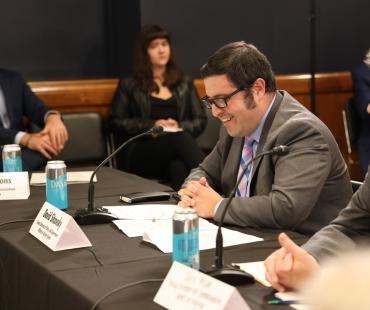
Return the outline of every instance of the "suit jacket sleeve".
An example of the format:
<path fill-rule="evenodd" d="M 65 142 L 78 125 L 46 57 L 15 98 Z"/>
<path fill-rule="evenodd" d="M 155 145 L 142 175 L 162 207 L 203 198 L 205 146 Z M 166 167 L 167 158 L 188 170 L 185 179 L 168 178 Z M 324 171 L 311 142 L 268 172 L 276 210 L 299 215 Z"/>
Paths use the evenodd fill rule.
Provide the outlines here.
<path fill-rule="evenodd" d="M 7 129 L 0 127 L 0 138 L 1 144 L 9 144 L 14 143 L 15 135 L 20 131 L 25 131 L 23 120 L 24 115 L 28 120 L 34 123 L 42 129 L 44 126 L 44 119 L 45 115 L 49 110 L 37 96 L 32 91 L 25 81 L 18 73 L 7 71 L 4 75 L 5 77 L 2 86 L 7 108 L 7 112 L 10 119 L 11 127 Z"/>
<path fill-rule="evenodd" d="M 320 262 L 330 256 L 339 254 L 351 250 L 357 246 L 363 244 L 369 246 L 370 236 L 370 184 L 369 169 L 364 183 L 353 196 L 347 207 L 340 212 L 337 218 L 328 225 L 316 233 L 303 247 Z"/>
<path fill-rule="evenodd" d="M 230 148 L 231 140 L 228 136 L 225 130 L 221 130 L 219 139 L 211 152 L 197 168 L 193 169 L 189 175 L 184 182 L 183 187 L 191 180 L 198 180 L 202 177 L 206 177 L 208 184 L 215 190 L 220 194 L 227 196 L 228 192 L 227 189 L 223 188 L 221 184 L 221 181 L 225 159 L 226 154 Z"/>
<path fill-rule="evenodd" d="M 360 117 L 366 121 L 370 121 L 370 115 L 367 111 L 367 107 L 370 103 L 370 69 L 367 65 L 363 63 L 355 68 L 352 72 L 352 81 L 354 94 L 355 104 L 357 110 Z"/>

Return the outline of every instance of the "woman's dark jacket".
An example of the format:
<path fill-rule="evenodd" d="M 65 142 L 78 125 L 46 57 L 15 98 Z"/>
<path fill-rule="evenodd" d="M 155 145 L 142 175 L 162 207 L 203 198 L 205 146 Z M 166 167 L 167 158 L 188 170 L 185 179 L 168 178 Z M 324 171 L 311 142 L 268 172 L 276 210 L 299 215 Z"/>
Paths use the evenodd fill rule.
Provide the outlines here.
<path fill-rule="evenodd" d="M 154 126 L 155 120 L 151 119 L 151 108 L 149 94 L 143 91 L 137 82 L 132 77 L 120 80 L 116 93 L 110 105 L 110 127 L 113 132 L 123 138 L 128 138 L 148 130 Z M 206 115 L 203 106 L 200 101 L 192 80 L 188 77 L 184 77 L 177 85 L 170 89 L 177 102 L 178 108 L 178 118 L 179 126 L 189 133 L 194 137 L 198 136 L 204 129 L 206 125 Z"/>

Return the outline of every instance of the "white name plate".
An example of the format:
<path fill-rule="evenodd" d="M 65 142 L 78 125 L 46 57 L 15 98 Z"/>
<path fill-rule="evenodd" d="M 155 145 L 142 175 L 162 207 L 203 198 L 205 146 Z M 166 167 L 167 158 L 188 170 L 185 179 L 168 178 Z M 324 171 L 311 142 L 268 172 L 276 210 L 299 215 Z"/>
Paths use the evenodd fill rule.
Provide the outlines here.
<path fill-rule="evenodd" d="M 46 201 L 38 214 L 31 227 L 29 232 L 40 241 L 52 250 L 56 251 L 86 247 L 91 247 L 91 244 L 87 237 L 72 217 L 68 214 L 47 202 Z"/>
<path fill-rule="evenodd" d="M 30 192 L 29 180 L 28 176 L 28 172 L 4 172 L 0 174 L 0 200 L 9 200 L 28 199 Z"/>
<path fill-rule="evenodd" d="M 251 310 L 236 288 L 177 262 L 174 262 L 156 295 L 153 301 L 168 309 L 196 309 L 209 310 L 230 309 Z"/>

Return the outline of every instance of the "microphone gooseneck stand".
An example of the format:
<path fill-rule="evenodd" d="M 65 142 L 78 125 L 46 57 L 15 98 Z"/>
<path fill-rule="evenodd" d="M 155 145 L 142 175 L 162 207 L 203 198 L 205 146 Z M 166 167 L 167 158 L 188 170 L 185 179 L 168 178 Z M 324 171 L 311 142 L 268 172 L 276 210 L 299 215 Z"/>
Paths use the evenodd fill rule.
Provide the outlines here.
<path fill-rule="evenodd" d="M 217 279 L 229 284 L 234 285 L 253 284 L 255 281 L 253 276 L 248 273 L 243 271 L 238 268 L 231 265 L 223 265 L 223 244 L 222 227 L 226 213 L 235 195 L 235 193 L 240 182 L 247 169 L 253 161 L 259 158 L 269 154 L 274 154 L 280 156 L 289 153 L 289 147 L 284 145 L 280 145 L 270 150 L 262 152 L 255 157 L 249 160 L 243 169 L 241 174 L 238 179 L 233 189 L 230 194 L 227 198 L 227 202 L 224 208 L 218 225 L 218 229 L 216 239 L 215 260 L 215 264 L 211 270 L 205 272 L 209 275 Z"/>
<path fill-rule="evenodd" d="M 156 126 L 141 134 L 135 136 L 131 138 L 118 147 L 115 151 L 102 161 L 96 168 L 91 175 L 89 183 L 88 196 L 88 207 L 85 209 L 80 209 L 75 212 L 74 218 L 79 225 L 99 224 L 108 223 L 114 220 L 119 219 L 114 215 L 105 210 L 99 208 L 95 208 L 94 196 L 94 192 L 95 192 L 93 179 L 99 169 L 103 166 L 113 157 L 127 145 L 133 141 L 138 139 L 144 136 L 151 135 L 157 135 L 163 132 L 163 127 L 159 126 Z"/>

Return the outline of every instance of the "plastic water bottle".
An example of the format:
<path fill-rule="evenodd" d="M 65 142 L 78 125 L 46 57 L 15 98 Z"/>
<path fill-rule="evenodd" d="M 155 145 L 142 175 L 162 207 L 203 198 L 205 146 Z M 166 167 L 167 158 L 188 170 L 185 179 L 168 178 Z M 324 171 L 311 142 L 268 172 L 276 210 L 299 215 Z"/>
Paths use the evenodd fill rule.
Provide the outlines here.
<path fill-rule="evenodd" d="M 46 199 L 49 203 L 58 208 L 63 210 L 68 208 L 68 202 L 67 179 L 67 175 L 66 166 L 64 161 L 48 161 L 46 168 Z"/>
<path fill-rule="evenodd" d="M 21 172 L 22 170 L 21 147 L 17 144 L 7 144 L 9 145 L 4 145 L 2 153 L 3 165 L 3 171 L 6 172 Z"/>
<path fill-rule="evenodd" d="M 198 216 L 196 212 L 193 208 L 188 208 L 176 207 L 176 209 L 173 218 L 173 260 L 184 264 L 195 269 L 199 270 L 199 220 Z"/>

